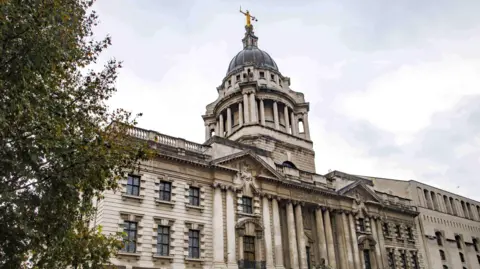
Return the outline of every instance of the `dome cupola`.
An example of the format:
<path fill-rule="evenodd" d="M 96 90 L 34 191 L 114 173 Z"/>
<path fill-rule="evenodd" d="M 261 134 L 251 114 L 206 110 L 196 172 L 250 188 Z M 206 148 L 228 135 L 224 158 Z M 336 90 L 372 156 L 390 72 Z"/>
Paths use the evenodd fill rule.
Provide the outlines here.
<path fill-rule="evenodd" d="M 253 26 L 251 24 L 245 26 L 246 31 L 245 36 L 242 40 L 243 44 L 243 50 L 238 53 L 230 62 L 227 72 L 227 75 L 246 66 L 253 66 L 259 68 L 268 69 L 279 72 L 277 65 L 270 55 L 266 52 L 259 49 L 257 45 L 258 39 L 255 35 L 253 30 Z"/>

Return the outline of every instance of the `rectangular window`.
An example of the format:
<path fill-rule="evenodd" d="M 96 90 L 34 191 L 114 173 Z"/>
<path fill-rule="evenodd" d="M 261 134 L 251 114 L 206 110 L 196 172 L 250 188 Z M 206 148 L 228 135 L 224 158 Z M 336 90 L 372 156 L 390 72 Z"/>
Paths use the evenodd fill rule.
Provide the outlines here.
<path fill-rule="evenodd" d="M 200 243 L 199 241 L 200 239 L 198 230 L 189 230 L 189 258 L 196 258 L 196 259 L 200 258 Z"/>
<path fill-rule="evenodd" d="M 189 201 L 190 205 L 197 206 L 201 205 L 200 204 L 200 189 L 195 187 L 190 187 L 189 192 Z"/>
<path fill-rule="evenodd" d="M 126 194 L 128 195 L 139 196 L 140 184 L 140 176 L 128 175 L 127 181 L 127 185 Z"/>
<path fill-rule="evenodd" d="M 123 251 L 133 253 L 137 252 L 136 251 L 136 246 L 137 226 L 137 222 L 125 221 L 124 224 L 124 231 L 126 235 L 124 239 L 124 246 Z"/>
<path fill-rule="evenodd" d="M 242 197 L 242 203 L 243 213 L 251 214 L 253 213 L 252 202 L 252 198 L 243 196 L 245 197 Z"/>
<path fill-rule="evenodd" d="M 385 236 L 390 236 L 389 228 L 388 225 L 389 227 L 388 223 L 384 222 L 383 225 L 383 231 Z"/>
<path fill-rule="evenodd" d="M 240 82 L 240 75 L 237 75 L 236 78 L 236 83 Z"/>
<path fill-rule="evenodd" d="M 400 225 L 396 225 L 396 236 L 397 238 L 401 238 L 401 229 Z"/>
<path fill-rule="evenodd" d="M 445 261 L 446 259 L 445 252 L 443 250 L 439 250 L 439 253 L 442 261 Z"/>
<path fill-rule="evenodd" d="M 369 250 L 363 250 L 364 260 L 365 264 L 364 265 L 364 269 L 372 269 L 371 265 L 370 254 Z"/>
<path fill-rule="evenodd" d="M 407 227 L 407 232 L 408 238 L 409 240 L 413 240 L 414 238 L 412 227 Z"/>
<path fill-rule="evenodd" d="M 459 254 L 461 262 L 464 263 L 465 263 L 465 259 L 463 253 L 460 252 Z"/>
<path fill-rule="evenodd" d="M 462 249 L 461 240 L 460 236 L 456 235 L 455 238 L 457 246 L 458 249 Z"/>
<path fill-rule="evenodd" d="M 265 78 L 265 73 L 262 71 L 259 72 L 260 78 Z"/>
<path fill-rule="evenodd" d="M 437 242 L 438 247 L 439 246 L 443 246 L 442 238 L 442 234 L 440 232 L 436 232 L 435 234 Z"/>
<path fill-rule="evenodd" d="M 387 258 L 389 269 L 395 269 L 395 263 L 394 254 L 393 252 L 389 252 Z"/>
<path fill-rule="evenodd" d="M 472 241 L 475 251 L 478 252 L 479 251 L 478 246 L 478 240 L 474 238 Z"/>
<path fill-rule="evenodd" d="M 170 227 L 166 226 L 163 226 L 159 225 L 158 227 L 157 242 L 157 255 L 164 256 L 168 256 L 169 254 L 170 234 Z"/>
<path fill-rule="evenodd" d="M 171 199 L 171 182 L 161 181 L 160 184 L 159 195 L 159 199 L 165 201 L 170 201 Z"/>
<path fill-rule="evenodd" d="M 244 256 L 244 260 L 249 261 L 255 261 L 255 238 L 251 236 L 244 236 L 243 238 Z"/>
<path fill-rule="evenodd" d="M 365 230 L 365 222 L 363 218 L 359 218 L 358 220 L 359 224 L 359 230 L 362 232 L 366 231 Z"/>
<path fill-rule="evenodd" d="M 402 269 L 407 269 L 407 260 L 405 252 L 403 252 L 402 254 L 401 252 L 401 257 Z"/>
<path fill-rule="evenodd" d="M 414 251 L 412 251 L 411 254 L 413 268 L 411 269 L 419 269 L 419 265 L 417 253 Z"/>

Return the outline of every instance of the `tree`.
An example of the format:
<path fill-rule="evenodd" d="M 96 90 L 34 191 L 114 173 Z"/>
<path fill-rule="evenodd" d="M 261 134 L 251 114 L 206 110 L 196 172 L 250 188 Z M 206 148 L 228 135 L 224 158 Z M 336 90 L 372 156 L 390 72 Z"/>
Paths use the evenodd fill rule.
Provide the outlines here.
<path fill-rule="evenodd" d="M 0 268 L 20 268 L 27 260 L 32 268 L 100 268 L 122 244 L 117 235 L 107 236 L 102 234 L 101 230 L 90 225 L 95 213 L 95 199 L 101 199 L 104 191 L 118 188 L 117 181 L 150 156 L 146 146 L 128 137 L 128 131 L 136 122 L 136 117 L 121 109 L 111 111 L 105 103 L 116 92 L 115 83 L 120 63 L 115 60 L 109 60 L 101 71 L 86 69 L 96 63 L 100 53 L 112 43 L 108 36 L 100 40 L 94 39 L 93 28 L 98 22 L 97 14 L 92 9 L 93 1 L 79 0 L 0 0 Z"/>

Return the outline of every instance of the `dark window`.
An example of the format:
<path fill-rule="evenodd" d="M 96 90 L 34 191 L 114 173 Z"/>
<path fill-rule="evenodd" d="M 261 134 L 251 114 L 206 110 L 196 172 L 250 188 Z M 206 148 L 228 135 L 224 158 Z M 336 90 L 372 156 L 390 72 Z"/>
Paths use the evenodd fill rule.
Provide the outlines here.
<path fill-rule="evenodd" d="M 133 253 L 137 252 L 136 251 L 136 244 L 137 226 L 137 222 L 125 221 L 124 224 L 124 231 L 126 235 L 124 239 L 124 246 L 123 251 Z"/>
<path fill-rule="evenodd" d="M 443 246 L 442 238 L 442 234 L 440 232 L 436 232 L 435 234 L 437 242 L 437 245 L 442 246 Z"/>
<path fill-rule="evenodd" d="M 474 238 L 472 241 L 475 251 L 478 252 L 479 251 L 478 246 L 478 240 Z"/>
<path fill-rule="evenodd" d="M 389 236 L 390 234 L 389 230 L 388 223 L 384 222 L 383 225 L 383 231 L 385 236 Z"/>
<path fill-rule="evenodd" d="M 387 258 L 389 269 L 395 269 L 395 261 L 394 254 L 393 252 L 389 252 Z"/>
<path fill-rule="evenodd" d="M 311 269 L 311 260 L 310 255 L 311 257 L 310 247 L 308 246 L 306 246 L 307 263 L 307 269 Z"/>
<path fill-rule="evenodd" d="M 127 185 L 126 194 L 130 195 L 137 196 L 139 195 L 140 185 L 140 176 L 128 175 L 127 181 Z"/>
<path fill-rule="evenodd" d="M 161 181 L 160 184 L 159 195 L 159 199 L 165 201 L 170 201 L 171 199 L 171 182 Z"/>
<path fill-rule="evenodd" d="M 363 250 L 364 260 L 365 264 L 364 265 L 364 269 L 372 269 L 371 265 L 370 254 L 369 250 Z"/>
<path fill-rule="evenodd" d="M 443 250 L 439 250 L 439 253 L 442 261 L 445 261 L 446 259 L 446 258 L 445 254 Z"/>
<path fill-rule="evenodd" d="M 244 260 L 249 261 L 255 261 L 255 238 L 251 236 L 244 236 L 243 238 L 244 256 Z"/>
<path fill-rule="evenodd" d="M 197 260 L 200 256 L 200 251 L 199 244 L 200 246 L 199 237 L 199 231 L 197 230 L 189 230 L 189 258 L 197 258 Z"/>
<path fill-rule="evenodd" d="M 477 256 L 477 260 L 480 265 L 480 256 L 478 254 Z"/>
<path fill-rule="evenodd" d="M 252 198 L 243 196 L 245 197 L 242 197 L 242 201 L 243 213 L 251 214 L 253 213 L 252 206 Z"/>
<path fill-rule="evenodd" d="M 274 81 L 275 80 L 275 76 L 272 74 L 271 75 L 271 80 Z"/>
<path fill-rule="evenodd" d="M 189 201 L 190 205 L 199 206 L 200 204 L 200 198 L 199 200 L 200 194 L 200 189 L 195 187 L 190 187 L 189 192 Z"/>
<path fill-rule="evenodd" d="M 459 254 L 461 262 L 464 263 L 465 261 L 465 259 L 463 253 L 460 252 Z"/>
<path fill-rule="evenodd" d="M 417 269 L 421 268 L 419 266 L 418 257 L 416 252 L 412 251 L 411 253 L 412 263 L 413 266 L 412 269 Z"/>
<path fill-rule="evenodd" d="M 412 227 L 407 227 L 407 231 L 408 239 L 413 240 L 414 238 Z"/>
<path fill-rule="evenodd" d="M 401 238 L 401 229 L 400 225 L 396 225 L 396 230 L 395 228 L 396 236 L 397 238 Z"/>
<path fill-rule="evenodd" d="M 363 218 L 359 218 L 358 220 L 359 224 L 359 230 L 362 232 L 366 231 L 365 230 L 365 220 Z"/>
<path fill-rule="evenodd" d="M 231 80 L 228 80 L 228 86 L 231 86 Z"/>
<path fill-rule="evenodd" d="M 240 75 L 237 75 L 236 78 L 236 82 L 239 82 L 240 80 Z"/>
<path fill-rule="evenodd" d="M 167 226 L 163 226 L 159 225 L 158 227 L 157 242 L 157 255 L 164 256 L 168 256 L 169 254 L 170 234 L 170 228 Z"/>
<path fill-rule="evenodd" d="M 265 77 L 265 73 L 261 71 L 260 73 L 259 71 L 260 77 L 260 78 L 264 78 Z"/>
<path fill-rule="evenodd" d="M 462 249 L 461 240 L 460 236 L 458 235 L 456 235 L 455 238 L 457 246 L 458 249 Z"/>
<path fill-rule="evenodd" d="M 443 269 L 448 269 L 448 266 L 447 265 L 443 265 Z"/>
<path fill-rule="evenodd" d="M 406 253 L 402 252 L 404 253 L 401 253 L 401 257 L 402 269 L 407 269 L 407 260 Z"/>
<path fill-rule="evenodd" d="M 292 168 L 294 169 L 298 169 L 296 167 L 292 162 L 288 161 L 285 161 L 281 164 L 285 167 Z"/>

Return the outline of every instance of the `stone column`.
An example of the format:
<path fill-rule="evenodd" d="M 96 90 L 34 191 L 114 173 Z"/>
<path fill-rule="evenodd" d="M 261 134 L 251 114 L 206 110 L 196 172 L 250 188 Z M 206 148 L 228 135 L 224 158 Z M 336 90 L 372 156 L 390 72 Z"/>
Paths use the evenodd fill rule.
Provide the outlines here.
<path fill-rule="evenodd" d="M 278 109 L 278 105 L 276 101 L 274 101 L 273 106 L 274 121 L 275 129 L 278 130 L 279 130 L 279 124 Z"/>
<path fill-rule="evenodd" d="M 210 129 L 208 125 L 205 125 L 205 140 L 208 140 L 210 137 Z"/>
<path fill-rule="evenodd" d="M 219 136 L 219 121 L 217 121 L 215 127 L 215 135 L 218 136 Z"/>
<path fill-rule="evenodd" d="M 232 124 L 231 109 L 229 106 L 227 109 L 227 135 L 230 135 L 232 130 Z"/>
<path fill-rule="evenodd" d="M 245 117 L 244 122 L 246 124 L 250 123 L 249 110 L 249 104 L 248 95 L 249 94 L 245 93 L 243 95 L 243 103 L 244 119 Z"/>
<path fill-rule="evenodd" d="M 243 124 L 243 107 L 241 101 L 238 105 L 239 121 L 239 129 Z"/>
<path fill-rule="evenodd" d="M 377 243 L 375 246 L 375 253 L 377 265 L 377 269 L 378 267 L 380 269 L 385 268 L 383 264 L 382 255 L 380 251 L 380 246 L 379 241 L 378 231 L 377 227 L 378 223 L 376 220 L 372 219 L 371 220 L 371 225 L 372 235 L 376 241 Z"/>
<path fill-rule="evenodd" d="M 225 265 L 224 260 L 224 247 L 223 224 L 223 220 L 222 197 L 222 192 L 219 186 L 215 187 L 214 186 L 213 209 L 213 231 L 223 231 L 221 232 L 213 233 L 213 241 L 214 245 L 213 254 L 213 258 L 214 265 Z"/>
<path fill-rule="evenodd" d="M 353 269 L 355 268 L 354 263 L 353 253 L 352 246 L 352 242 L 350 234 L 350 228 L 348 222 L 348 216 L 346 212 L 345 211 L 342 215 L 343 226 L 345 241 L 346 248 L 347 254 L 348 264 L 348 268 Z"/>
<path fill-rule="evenodd" d="M 315 212 L 316 222 L 316 228 L 318 240 L 320 257 L 321 258 L 325 259 L 326 264 L 328 264 L 328 258 L 326 242 L 325 235 L 324 225 L 322 209 L 321 208 L 317 208 Z"/>
<path fill-rule="evenodd" d="M 290 126 L 289 121 L 289 117 L 288 106 L 286 105 L 284 106 L 284 110 L 285 124 L 286 132 L 289 133 L 289 128 Z"/>
<path fill-rule="evenodd" d="M 308 113 L 304 113 L 303 116 L 304 130 L 305 134 L 305 138 L 309 140 L 310 140 L 310 132 L 308 118 Z"/>
<path fill-rule="evenodd" d="M 292 135 L 298 135 L 298 131 L 297 124 L 294 112 L 292 111 L 290 114 L 291 121 Z"/>
<path fill-rule="evenodd" d="M 297 242 L 296 238 L 295 221 L 293 209 L 293 205 L 290 201 L 287 205 L 286 209 L 287 213 L 287 222 L 288 236 L 290 260 L 290 268 L 299 268 Z"/>
<path fill-rule="evenodd" d="M 273 258 L 272 239 L 271 228 L 270 217 L 269 200 L 267 197 L 263 197 L 263 201 L 262 202 L 263 206 L 263 210 L 262 214 L 264 230 L 265 249 L 266 259 L 266 265 L 267 269 L 274 268 Z"/>
<path fill-rule="evenodd" d="M 303 269 L 307 269 L 308 267 L 307 262 L 306 251 L 305 240 L 303 223 L 302 206 L 300 203 L 295 206 L 295 214 L 297 234 L 297 243 L 299 255 L 299 268 Z"/>
<path fill-rule="evenodd" d="M 331 225 L 330 212 L 328 208 L 324 213 L 324 218 L 325 230 L 326 240 L 328 259 L 328 263 L 331 267 L 336 268 L 335 248 L 333 238 L 333 233 Z"/>
<path fill-rule="evenodd" d="M 343 221 L 343 214 L 344 213 L 340 212 L 335 215 L 335 221 L 337 232 L 338 249 L 339 259 L 339 268 L 344 269 L 350 269 L 348 266 L 348 258 L 347 253 L 348 253 L 345 236 L 345 227 Z"/>
<path fill-rule="evenodd" d="M 227 257 L 228 267 L 233 267 L 237 265 L 236 254 L 236 243 L 235 220 L 234 199 L 235 195 L 234 190 L 227 190 L 226 203 L 226 214 L 227 236 Z"/>
<path fill-rule="evenodd" d="M 284 267 L 283 252 L 282 239 L 280 223 L 279 210 L 278 203 L 277 199 L 272 199 L 272 208 L 274 237 L 274 241 L 275 247 L 274 245 L 275 253 L 275 267 L 279 269 Z"/>
<path fill-rule="evenodd" d="M 255 123 L 258 122 L 257 116 L 256 113 L 257 108 L 256 105 L 255 94 L 253 93 L 251 93 L 249 97 L 250 99 L 250 105 L 249 103 L 250 109 L 250 121 L 251 123 Z"/>
<path fill-rule="evenodd" d="M 219 123 L 220 121 L 219 126 L 219 135 L 220 137 L 224 137 L 224 125 L 223 114 L 220 114 L 219 117 Z"/>
<path fill-rule="evenodd" d="M 356 269 L 362 269 L 360 260 L 360 256 L 357 239 L 356 230 L 356 223 L 354 216 L 351 214 L 349 214 L 348 217 L 350 229 L 351 237 L 351 242 L 353 250 L 354 264 Z"/>
<path fill-rule="evenodd" d="M 265 122 L 265 118 L 264 103 L 263 99 L 260 99 L 260 119 L 261 125 L 265 126 L 266 125 Z"/>
<path fill-rule="evenodd" d="M 385 248 L 385 244 L 384 239 L 382 226 L 380 218 L 376 220 L 377 235 L 378 239 L 377 241 L 379 244 L 380 251 L 382 259 L 381 260 L 381 261 L 385 267 L 386 266 L 388 265 L 386 258 L 387 260 L 387 254 Z"/>

